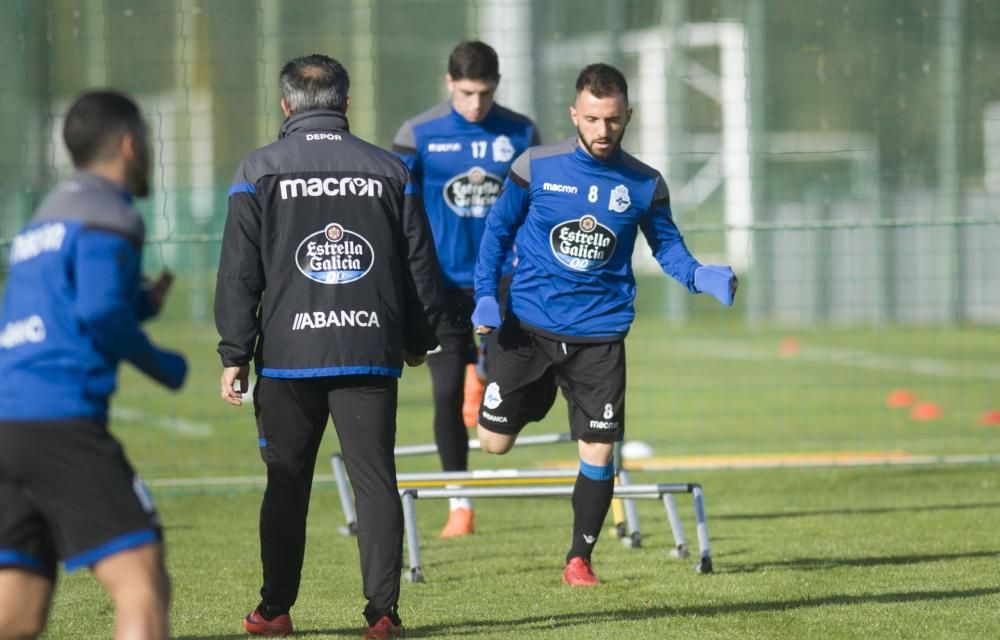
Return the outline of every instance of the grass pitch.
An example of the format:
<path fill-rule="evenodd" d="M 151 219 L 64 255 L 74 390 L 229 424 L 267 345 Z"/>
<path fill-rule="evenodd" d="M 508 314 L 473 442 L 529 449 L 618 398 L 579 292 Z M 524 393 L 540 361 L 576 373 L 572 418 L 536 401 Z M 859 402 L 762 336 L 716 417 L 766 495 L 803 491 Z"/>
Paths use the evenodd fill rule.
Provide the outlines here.
<path fill-rule="evenodd" d="M 563 557 L 569 544 L 571 511 L 568 499 L 479 501 L 476 536 L 445 542 L 435 538 L 447 510 L 443 501 L 417 502 L 426 584 L 402 586 L 401 609 L 410 637 L 445 638 L 983 638 L 1000 636 L 1000 509 L 997 464 L 802 469 L 706 470 L 636 473 L 635 482 L 697 481 L 703 484 L 716 574 L 704 576 L 668 556 L 671 536 L 660 504 L 638 501 L 644 548 L 627 550 L 605 532 L 594 556 L 603 586 L 577 591 L 560 584 Z M 747 328 L 714 307 L 698 305 L 689 323 L 672 327 L 658 313 L 662 283 L 640 282 L 640 316 L 629 339 L 628 438 L 648 442 L 658 456 L 879 452 L 931 455 L 1000 455 L 996 428 L 977 423 L 982 412 L 998 408 L 1000 334 L 984 329 L 855 329 Z M 243 638 L 240 617 L 256 604 L 260 570 L 257 532 L 258 486 L 177 487 L 175 479 L 262 476 L 251 407 L 230 408 L 219 400 L 214 328 L 184 321 L 180 298 L 151 330 L 160 341 L 188 352 L 193 366 L 190 382 L 180 395 L 169 395 L 126 370 L 112 425 L 144 478 L 160 483 L 154 491 L 166 528 L 169 567 L 174 581 L 172 632 L 178 638 Z M 358 637 L 363 603 L 355 541 L 336 533 L 342 523 L 337 495 L 328 482 L 314 490 L 301 595 L 293 613 L 297 629 L 308 638 Z M 110 637 L 112 606 L 91 576 L 85 572 L 61 577 L 47 638 Z M 428 376 L 424 369 L 406 373 L 400 387 L 399 444 L 427 443 L 432 439 Z M 473 468 L 524 467 L 576 459 L 574 446 L 519 448 L 503 459 L 472 453 Z M 886 408 L 885 395 L 900 387 L 939 407 L 943 416 L 930 422 L 911 419 L 908 410 Z M 527 427 L 526 434 L 565 430 L 565 408 L 559 404 L 544 423 Z M 400 471 L 436 470 L 436 458 L 400 458 Z M 677 496 L 690 543 L 694 542 L 693 514 L 687 497 Z M 337 450 L 332 429 L 322 451 Z M 330 472 L 323 455 L 318 472 Z"/>

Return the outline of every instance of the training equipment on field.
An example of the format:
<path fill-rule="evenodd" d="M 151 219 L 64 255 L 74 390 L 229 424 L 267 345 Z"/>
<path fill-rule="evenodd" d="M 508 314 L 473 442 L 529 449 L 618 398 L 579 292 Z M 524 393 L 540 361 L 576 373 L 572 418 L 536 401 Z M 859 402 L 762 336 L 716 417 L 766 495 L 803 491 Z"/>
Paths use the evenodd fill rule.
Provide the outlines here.
<path fill-rule="evenodd" d="M 526 470 L 509 469 L 505 470 L 481 470 L 464 472 L 410 473 L 396 474 L 400 488 L 444 486 L 450 484 L 476 485 L 521 484 L 532 481 L 561 483 L 575 480 L 578 469 L 532 469 Z M 640 548 L 642 539 L 637 511 L 634 502 L 629 499 L 622 501 L 616 499 L 613 503 L 615 516 L 615 534 L 627 548 Z M 349 481 L 343 459 L 339 452 L 331 455 L 331 466 L 346 524 L 338 530 L 343 535 L 357 535 L 356 515 L 349 487 Z M 667 505 L 676 545 L 671 553 L 678 558 L 688 557 L 688 551 L 672 496 L 667 496 Z M 572 440 L 568 433 L 521 436 L 517 441 L 517 446 L 526 446 L 552 444 Z M 393 453 L 397 457 L 437 454 L 436 444 L 400 446 L 395 448 Z M 623 468 L 620 455 L 620 446 L 615 446 L 617 482 L 622 485 L 631 485 L 629 472 Z M 469 450 L 482 449 L 478 439 L 469 440 Z M 624 512 L 624 520 L 619 516 L 620 512 Z"/>
<path fill-rule="evenodd" d="M 402 501 L 407 544 L 409 568 L 404 575 L 408 581 L 418 583 L 425 581 L 416 526 L 415 500 L 419 498 L 430 499 L 442 499 L 458 497 L 465 497 L 477 500 L 486 498 L 553 497 L 570 497 L 574 491 L 572 486 L 507 486 L 503 487 L 467 487 L 459 489 L 437 488 L 400 488 Z M 679 519 L 675 520 L 676 512 L 671 510 L 673 493 L 691 493 L 695 512 L 700 561 L 694 567 L 700 573 L 711 573 L 713 569 L 710 550 L 702 486 L 694 483 L 664 483 L 658 484 L 615 485 L 614 497 L 634 499 L 641 498 L 663 500 L 670 524 L 676 533 L 681 530 Z"/>

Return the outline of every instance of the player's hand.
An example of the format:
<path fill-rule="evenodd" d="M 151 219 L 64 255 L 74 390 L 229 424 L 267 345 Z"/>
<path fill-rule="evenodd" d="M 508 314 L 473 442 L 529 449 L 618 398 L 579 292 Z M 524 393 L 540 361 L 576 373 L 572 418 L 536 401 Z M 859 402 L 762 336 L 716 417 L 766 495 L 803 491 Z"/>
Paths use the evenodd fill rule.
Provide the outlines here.
<path fill-rule="evenodd" d="M 427 357 L 426 354 L 427 353 L 418 355 L 410 353 L 404 350 L 403 357 L 406 364 L 411 367 L 417 367 L 421 365 L 425 362 Z"/>
<path fill-rule="evenodd" d="M 501 317 L 499 305 L 495 297 L 491 296 L 482 296 L 477 302 L 471 317 L 472 323 L 475 328 L 476 333 L 480 335 L 486 335 L 490 333 L 501 324 Z"/>
<path fill-rule="evenodd" d="M 164 270 L 157 276 L 156 280 L 151 282 L 147 281 L 142 284 L 154 310 L 154 313 L 159 313 L 165 301 L 168 292 L 171 287 L 174 280 L 174 275 L 168 270 Z"/>
<path fill-rule="evenodd" d="M 220 380 L 221 386 L 221 396 L 223 400 L 232 405 L 237 406 L 241 406 L 244 393 L 247 392 L 249 384 L 249 365 L 243 365 L 241 366 L 225 367 Z M 237 381 L 239 382 L 239 389 L 234 388 Z"/>
<path fill-rule="evenodd" d="M 711 295 L 728 307 L 733 304 L 739 281 L 729 266 L 711 265 L 705 265 L 695 269 L 695 286 L 698 291 Z"/>

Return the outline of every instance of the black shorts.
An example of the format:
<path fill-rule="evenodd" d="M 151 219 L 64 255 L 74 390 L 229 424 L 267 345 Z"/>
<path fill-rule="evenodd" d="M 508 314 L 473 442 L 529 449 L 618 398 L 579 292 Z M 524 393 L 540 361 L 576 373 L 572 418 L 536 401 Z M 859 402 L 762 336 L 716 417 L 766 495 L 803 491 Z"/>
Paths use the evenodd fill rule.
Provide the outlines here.
<path fill-rule="evenodd" d="M 36 422 L 0 422 L 0 567 L 21 567 L 54 579 L 58 560 L 62 560 L 68 571 L 92 565 L 118 552 L 161 541 L 162 535 L 156 511 L 149 493 L 128 462 L 119 443 L 101 423 L 78 420 Z"/>
<path fill-rule="evenodd" d="M 430 358 L 447 355 L 452 357 L 456 355 L 464 363 L 475 363 L 477 359 L 477 351 L 471 319 L 471 315 L 475 306 L 472 291 L 463 289 L 446 289 L 445 294 L 445 300 L 444 311 L 437 329 L 436 334 L 440 347 L 428 354 Z"/>
<path fill-rule="evenodd" d="M 504 322 L 503 326 L 488 337 L 487 360 L 487 384 L 478 423 L 489 431 L 514 436 L 528 423 L 542 420 L 554 403 L 557 387 L 561 388 L 568 405 L 571 435 L 573 439 L 588 442 L 615 442 L 623 439 L 625 412 L 624 400 L 626 377 L 624 340 L 602 343 L 565 343 L 539 335 L 521 327 L 512 314 Z"/>

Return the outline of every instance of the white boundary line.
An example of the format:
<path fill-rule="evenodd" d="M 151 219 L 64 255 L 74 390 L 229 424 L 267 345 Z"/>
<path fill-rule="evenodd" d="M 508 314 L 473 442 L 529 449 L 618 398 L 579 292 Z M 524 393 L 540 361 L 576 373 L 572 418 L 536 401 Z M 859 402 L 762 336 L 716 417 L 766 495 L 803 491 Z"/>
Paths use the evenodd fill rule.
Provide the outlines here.
<path fill-rule="evenodd" d="M 772 348 L 733 340 L 697 339 L 688 339 L 668 347 L 687 355 L 709 357 L 726 360 L 756 360 L 779 361 L 790 363 L 801 362 L 813 364 L 826 364 L 882 371 L 892 371 L 947 378 L 982 378 L 1000 381 L 1000 366 L 973 362 L 965 362 L 924 357 L 912 357 L 885 355 L 861 350 L 831 347 L 816 347 L 802 346 L 800 353 L 792 356 L 780 356 L 776 346 Z"/>

